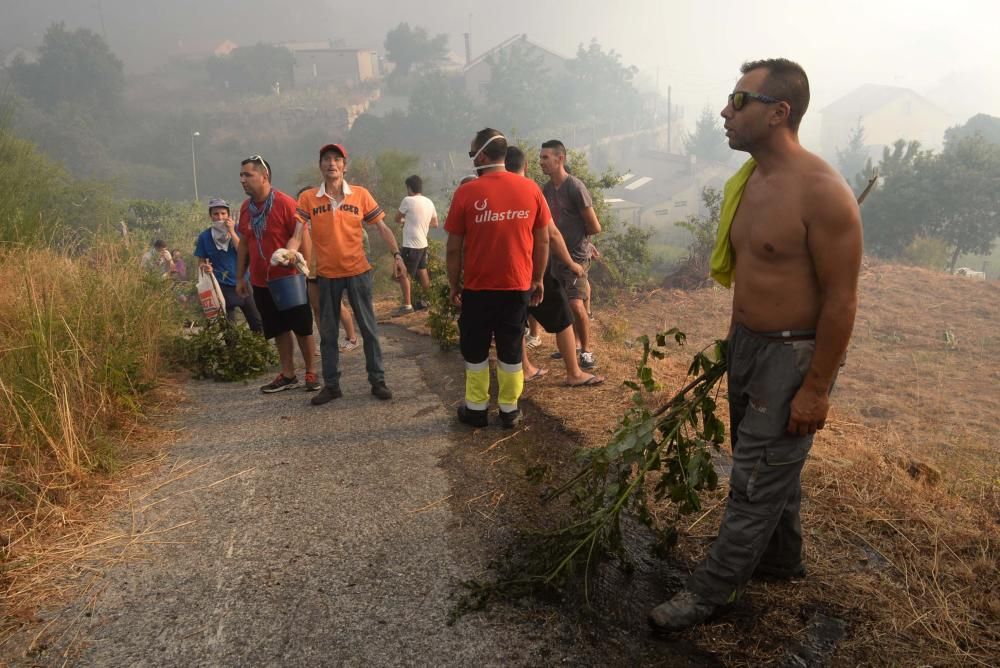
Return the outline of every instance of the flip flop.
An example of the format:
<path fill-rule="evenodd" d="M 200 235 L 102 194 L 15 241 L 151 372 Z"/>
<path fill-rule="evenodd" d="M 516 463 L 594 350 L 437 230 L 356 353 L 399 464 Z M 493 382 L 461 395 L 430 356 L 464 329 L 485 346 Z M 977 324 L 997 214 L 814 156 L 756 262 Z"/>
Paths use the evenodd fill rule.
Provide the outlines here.
<path fill-rule="evenodd" d="M 530 376 L 526 376 L 523 381 L 526 383 L 539 379 L 548 374 L 548 369 L 542 368 L 537 368 L 535 373 Z"/>
<path fill-rule="evenodd" d="M 566 386 L 575 388 L 578 387 L 586 387 L 599 385 L 604 382 L 605 378 L 600 376 L 595 375 L 591 375 L 588 379 L 582 382 L 576 383 L 566 383 Z"/>

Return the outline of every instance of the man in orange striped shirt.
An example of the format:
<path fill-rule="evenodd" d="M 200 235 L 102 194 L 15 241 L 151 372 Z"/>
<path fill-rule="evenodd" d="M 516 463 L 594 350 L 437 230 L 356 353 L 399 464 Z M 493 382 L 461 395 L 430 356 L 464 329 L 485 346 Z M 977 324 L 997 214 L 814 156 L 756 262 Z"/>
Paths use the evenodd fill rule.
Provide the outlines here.
<path fill-rule="evenodd" d="M 342 145 L 328 144 L 320 149 L 319 165 L 325 181 L 317 188 L 304 191 L 298 200 L 299 214 L 308 224 L 315 257 L 320 299 L 320 334 L 324 388 L 310 400 L 313 405 L 321 405 L 341 396 L 338 341 L 339 307 L 345 292 L 362 336 L 368 377 L 372 395 L 383 400 L 392 399 L 392 393 L 386 385 L 373 305 L 372 268 L 365 254 L 363 244 L 363 225 L 373 225 L 393 253 L 396 272 L 406 271 L 394 234 L 384 223 L 385 213 L 365 188 L 349 185 L 345 180 L 347 153 Z"/>

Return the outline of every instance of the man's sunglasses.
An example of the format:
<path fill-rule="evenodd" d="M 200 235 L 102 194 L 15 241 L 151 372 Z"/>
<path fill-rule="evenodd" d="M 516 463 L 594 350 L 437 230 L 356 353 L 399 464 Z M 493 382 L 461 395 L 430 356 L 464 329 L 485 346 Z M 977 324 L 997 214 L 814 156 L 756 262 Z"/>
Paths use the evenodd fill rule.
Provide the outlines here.
<path fill-rule="evenodd" d="M 784 101 L 777 98 L 757 93 L 746 91 L 736 91 L 728 95 L 728 102 L 736 112 L 741 110 L 749 100 L 753 99 L 768 104 L 775 103 Z"/>
<path fill-rule="evenodd" d="M 270 178 L 270 173 L 267 164 L 264 160 L 262 156 L 258 155 L 254 155 L 247 158 L 246 162 L 255 162 L 260 164 L 265 170 L 269 180 Z"/>

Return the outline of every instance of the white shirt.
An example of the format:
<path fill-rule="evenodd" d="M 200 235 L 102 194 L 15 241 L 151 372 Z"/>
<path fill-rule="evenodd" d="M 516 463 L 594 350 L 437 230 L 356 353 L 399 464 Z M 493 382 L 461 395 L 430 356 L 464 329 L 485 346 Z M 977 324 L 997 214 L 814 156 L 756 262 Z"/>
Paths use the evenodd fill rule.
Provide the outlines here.
<path fill-rule="evenodd" d="M 436 216 L 436 210 L 432 201 L 425 196 L 418 194 L 403 198 L 398 211 L 405 216 L 404 221 L 402 246 L 407 248 L 422 249 L 428 247 L 427 235 L 431 220 Z"/>

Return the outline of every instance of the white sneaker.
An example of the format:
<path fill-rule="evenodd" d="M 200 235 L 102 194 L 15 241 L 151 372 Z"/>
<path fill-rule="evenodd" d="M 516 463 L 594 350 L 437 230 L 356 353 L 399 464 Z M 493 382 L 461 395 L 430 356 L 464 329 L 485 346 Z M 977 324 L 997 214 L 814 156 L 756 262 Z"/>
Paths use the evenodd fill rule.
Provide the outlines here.
<path fill-rule="evenodd" d="M 529 334 L 525 338 L 525 344 L 529 349 L 533 349 L 537 347 L 541 344 L 541 340 L 540 336 L 533 336 Z"/>
<path fill-rule="evenodd" d="M 340 343 L 339 348 L 340 352 L 348 352 L 356 349 L 359 347 L 359 343 L 357 340 L 351 341 L 350 339 L 346 339 Z"/>
<path fill-rule="evenodd" d="M 596 361 L 593 353 L 588 351 L 580 352 L 579 359 L 579 364 L 582 369 L 592 369 L 596 367 Z"/>

